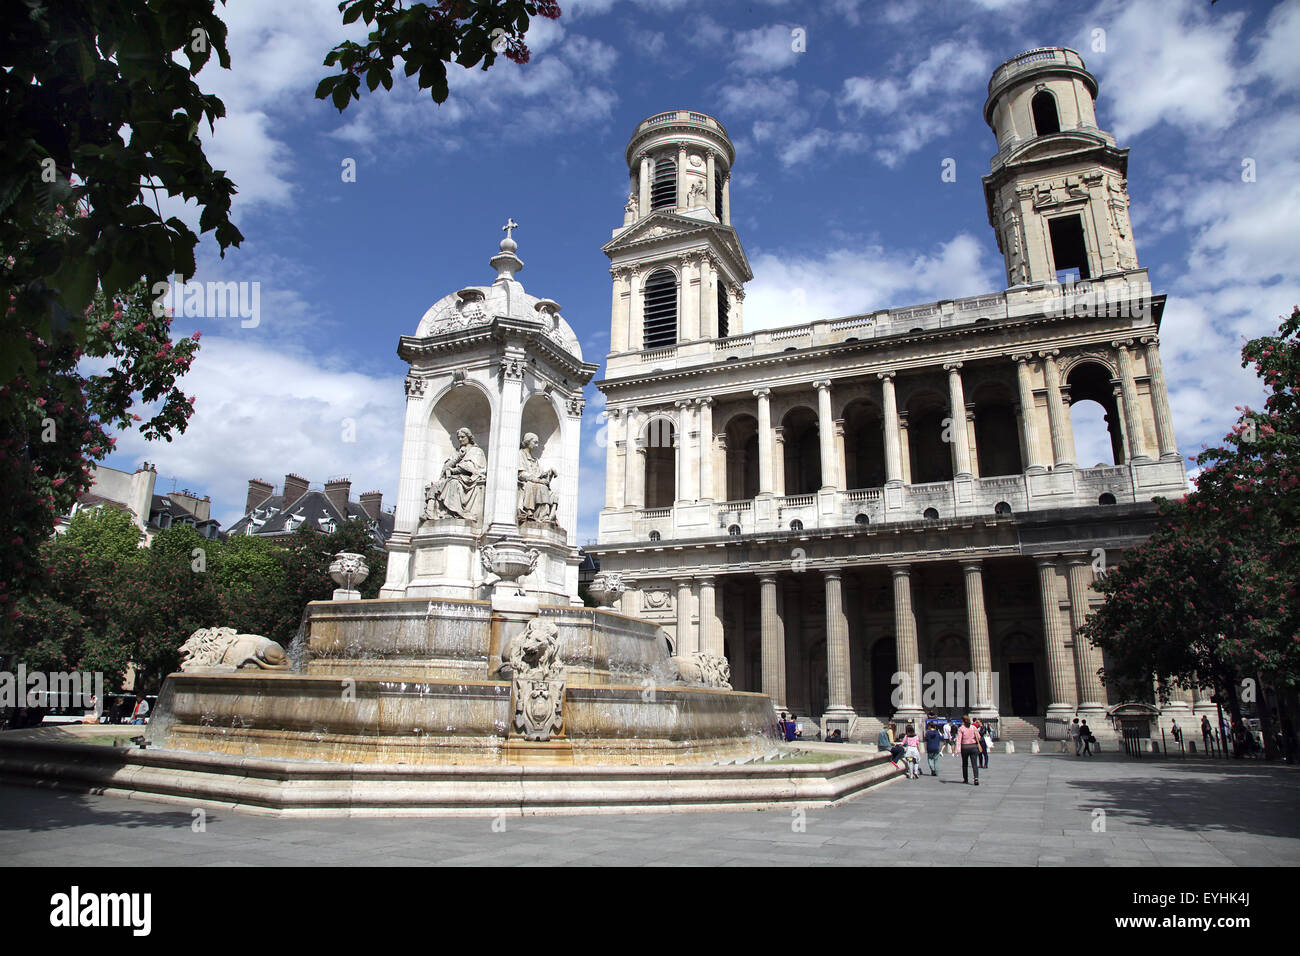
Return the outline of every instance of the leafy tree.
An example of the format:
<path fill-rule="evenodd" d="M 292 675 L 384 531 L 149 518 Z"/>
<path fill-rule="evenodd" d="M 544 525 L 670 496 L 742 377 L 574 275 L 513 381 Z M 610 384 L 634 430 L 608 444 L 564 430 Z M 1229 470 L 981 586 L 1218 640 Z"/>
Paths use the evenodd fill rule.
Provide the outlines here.
<path fill-rule="evenodd" d="M 123 561 L 137 560 L 140 555 L 140 546 L 143 535 L 128 512 L 112 507 L 100 507 L 80 511 L 71 518 L 67 528 L 63 533 L 63 542 L 98 556 Z"/>
<path fill-rule="evenodd" d="M 374 27 L 364 45 L 349 40 L 337 45 L 326 57 L 323 65 L 340 67 L 340 72 L 322 80 L 316 90 L 317 99 L 330 99 L 341 113 L 353 98 L 359 100 L 362 77 L 371 93 L 380 85 L 391 90 L 396 61 L 403 61 L 405 76 L 416 75 L 420 90 L 430 89 L 434 102 L 443 103 L 449 95 L 446 66 L 452 61 L 468 69 L 480 64 L 487 71 L 503 48 L 508 59 L 521 64 L 529 62 L 530 52 L 523 39 L 532 15 L 554 20 L 562 14 L 555 0 L 436 0 L 432 3 L 405 4 L 399 0 L 343 0 L 339 5 L 345 25 L 360 20 Z"/>
<path fill-rule="evenodd" d="M 38 547 L 52 532 L 57 518 L 71 510 L 78 496 L 93 485 L 93 462 L 105 458 L 116 441 L 109 432 L 138 422 L 145 438 L 170 440 L 172 432 L 183 431 L 193 410 L 193 399 L 184 396 L 177 384 L 197 353 L 199 333 L 173 343 L 170 334 L 171 317 L 156 314 L 142 284 L 112 301 L 97 293 L 89 313 L 93 322 L 80 345 L 68 328 L 47 339 L 27 332 L 40 369 L 33 378 L 20 374 L 0 387 L 0 486 L 7 490 L 0 498 L 0 525 L 9 530 L 9 546 L 0 551 L 0 616 L 0 639 L 4 636 L 5 621 L 13 621 L 13 599 L 33 586 L 39 573 Z M 138 401 L 148 403 L 148 420 L 132 410 Z M 80 361 L 92 357 L 101 371 L 91 372 Z"/>

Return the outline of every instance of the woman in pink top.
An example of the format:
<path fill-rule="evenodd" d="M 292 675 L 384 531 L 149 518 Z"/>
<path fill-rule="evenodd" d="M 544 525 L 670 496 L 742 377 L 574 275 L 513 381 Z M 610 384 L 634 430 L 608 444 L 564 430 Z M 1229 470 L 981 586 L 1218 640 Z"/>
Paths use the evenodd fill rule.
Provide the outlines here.
<path fill-rule="evenodd" d="M 968 764 L 973 769 L 974 777 L 974 785 L 979 786 L 979 762 L 980 748 L 977 728 L 973 727 L 969 715 L 964 715 L 962 726 L 957 729 L 956 736 L 956 744 L 961 755 L 963 782 L 968 784 Z"/>

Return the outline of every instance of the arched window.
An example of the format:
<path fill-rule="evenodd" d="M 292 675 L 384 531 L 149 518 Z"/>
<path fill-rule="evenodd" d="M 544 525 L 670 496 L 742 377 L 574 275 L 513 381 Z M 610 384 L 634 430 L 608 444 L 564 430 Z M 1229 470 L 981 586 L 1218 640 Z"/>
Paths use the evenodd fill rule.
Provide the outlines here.
<path fill-rule="evenodd" d="M 923 518 L 927 520 L 938 520 L 939 516 L 938 510 L 932 507 L 924 510 Z"/>
<path fill-rule="evenodd" d="M 734 524 L 729 526 L 728 531 L 729 536 L 739 536 L 743 533 L 740 525 Z"/>
<path fill-rule="evenodd" d="M 790 529 L 793 531 L 800 531 L 804 530 L 804 526 L 801 520 L 797 519 L 793 519 L 790 524 Z"/>
<path fill-rule="evenodd" d="M 661 540 L 661 533 L 656 530 L 652 530 L 649 534 L 649 540 L 652 542 L 657 542 Z"/>
<path fill-rule="evenodd" d="M 1012 509 L 1009 503 L 1004 501 L 996 503 L 995 507 L 995 514 L 1000 515 L 1007 516 L 1012 514 Z"/>
<path fill-rule="evenodd" d="M 1116 505 L 1116 499 L 1114 495 L 1108 492 L 1102 494 L 1099 498 L 1098 505 Z"/>
<path fill-rule="evenodd" d="M 651 190 L 651 210 L 666 207 L 675 207 L 677 200 L 677 165 L 674 159 L 667 157 L 655 159 L 654 166 L 654 174 Z"/>
<path fill-rule="evenodd" d="M 869 516 L 864 513 L 860 513 L 856 515 L 854 520 L 856 525 L 865 525 L 869 524 Z"/>
<path fill-rule="evenodd" d="M 1040 136 L 1060 132 L 1059 114 L 1054 96 L 1046 90 L 1036 93 L 1031 102 L 1031 110 L 1036 134 Z"/>
<path fill-rule="evenodd" d="M 675 276 L 669 270 L 659 270 L 648 276 L 644 293 L 644 348 L 649 349 L 674 345 L 677 340 L 677 285 Z"/>
<path fill-rule="evenodd" d="M 717 304 L 718 326 L 717 337 L 724 338 L 728 336 L 729 320 L 729 298 L 725 287 L 722 282 L 718 282 L 717 291 Z"/>

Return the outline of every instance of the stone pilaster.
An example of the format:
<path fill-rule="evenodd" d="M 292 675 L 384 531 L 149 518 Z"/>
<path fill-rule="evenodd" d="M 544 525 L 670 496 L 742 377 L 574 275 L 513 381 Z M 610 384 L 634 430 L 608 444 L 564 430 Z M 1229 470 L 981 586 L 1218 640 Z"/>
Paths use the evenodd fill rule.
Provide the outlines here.
<path fill-rule="evenodd" d="M 1090 559 L 1084 556 L 1071 556 L 1066 563 L 1071 608 L 1070 619 L 1073 638 L 1074 660 L 1079 700 L 1078 711 L 1092 723 L 1100 718 L 1105 712 L 1106 692 L 1097 673 L 1101 666 L 1101 652 L 1079 633 L 1089 613 L 1088 593 L 1094 577 Z"/>
<path fill-rule="evenodd" d="M 1026 458 L 1026 470 L 1032 472 L 1042 472 L 1045 468 L 1038 438 L 1036 407 L 1028 361 L 1032 356 L 1028 354 L 1018 354 L 1011 357 L 1017 364 L 1018 385 L 1021 414 L 1022 439 Z"/>
<path fill-rule="evenodd" d="M 1145 430 L 1141 413 L 1131 357 L 1128 349 L 1133 345 L 1132 340 L 1111 342 L 1118 356 L 1120 386 L 1123 402 L 1123 414 L 1134 460 L 1146 460 L 1150 458 L 1145 440 Z"/>
<path fill-rule="evenodd" d="M 1157 433 L 1158 451 L 1161 458 L 1175 460 L 1181 457 L 1177 448 L 1171 409 L 1156 336 L 1143 336 L 1141 341 L 1146 351 L 1146 364 L 1149 377 L 1154 419 Z"/>

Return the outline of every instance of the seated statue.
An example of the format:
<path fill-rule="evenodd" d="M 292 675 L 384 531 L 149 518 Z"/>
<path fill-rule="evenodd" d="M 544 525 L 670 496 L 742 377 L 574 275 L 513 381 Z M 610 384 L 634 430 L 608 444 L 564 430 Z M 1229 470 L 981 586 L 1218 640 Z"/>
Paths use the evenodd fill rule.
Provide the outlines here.
<path fill-rule="evenodd" d="M 541 524 L 556 525 L 557 499 L 551 488 L 551 481 L 557 475 L 554 469 L 542 469 L 537 453 L 540 443 L 536 434 L 526 433 L 522 440 L 519 453 L 518 482 L 519 487 L 517 520 L 521 524 L 526 521 Z"/>
<path fill-rule="evenodd" d="M 484 451 L 476 444 L 470 429 L 462 427 L 457 431 L 458 451 L 444 462 L 439 479 L 428 484 L 425 490 L 425 508 L 422 516 L 424 520 L 455 517 L 477 524 L 482 520 L 487 479 L 487 465 Z"/>

